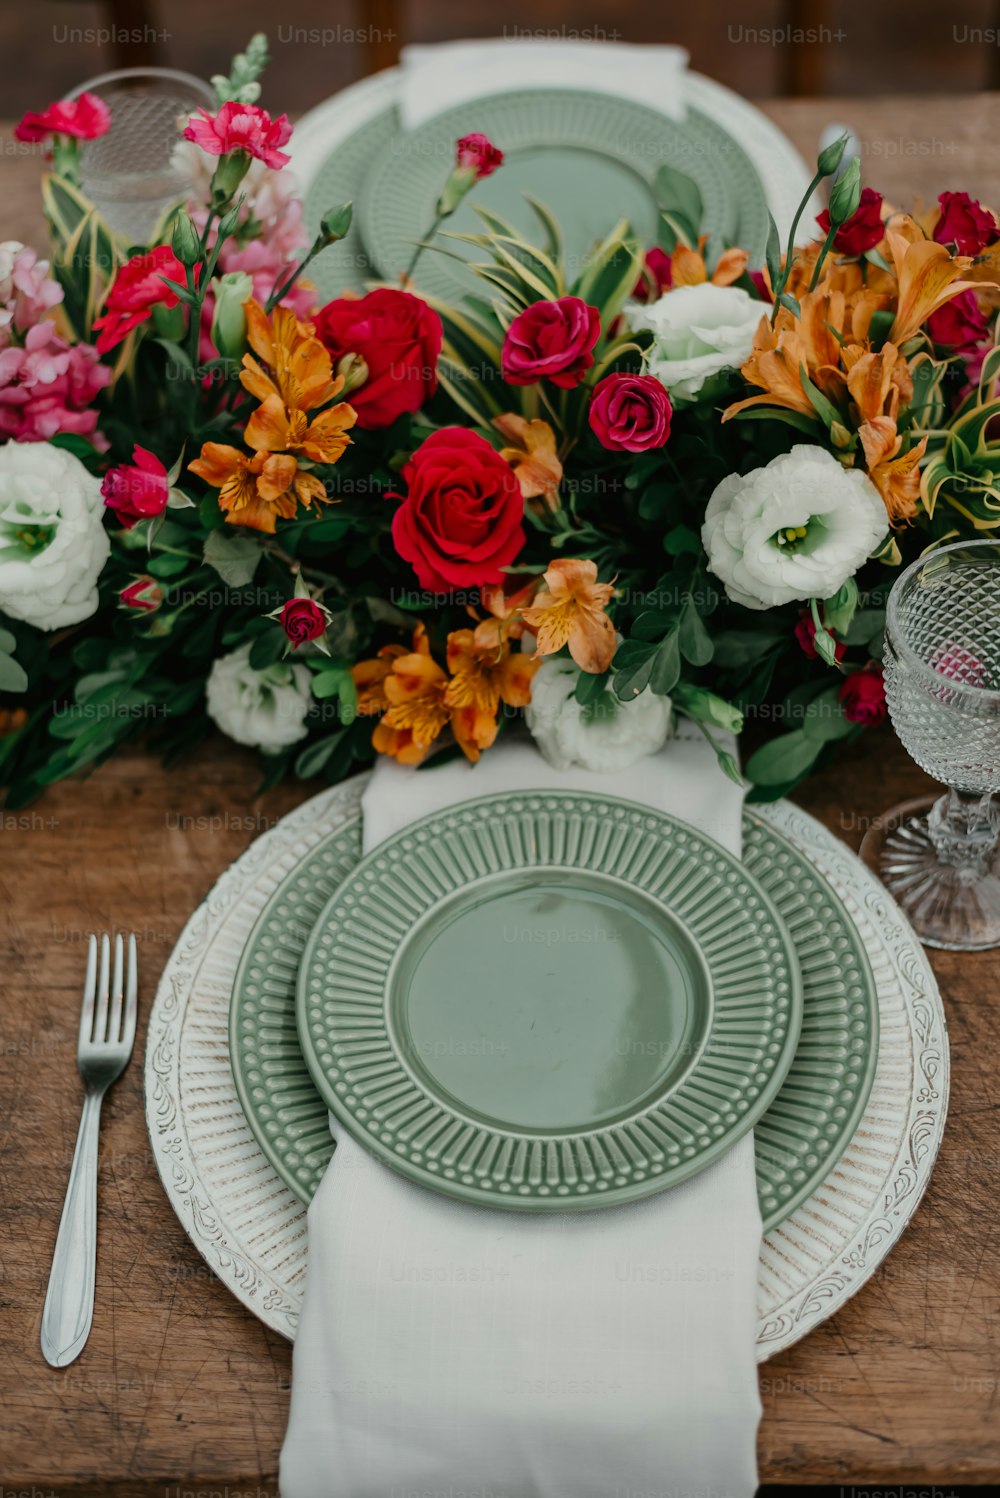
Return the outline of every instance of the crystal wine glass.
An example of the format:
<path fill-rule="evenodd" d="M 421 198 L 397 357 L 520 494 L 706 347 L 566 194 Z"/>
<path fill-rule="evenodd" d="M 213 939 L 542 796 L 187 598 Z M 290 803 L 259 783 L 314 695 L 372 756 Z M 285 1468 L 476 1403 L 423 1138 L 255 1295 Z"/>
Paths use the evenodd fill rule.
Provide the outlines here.
<path fill-rule="evenodd" d="M 180 132 L 190 115 L 200 106 L 214 112 L 218 104 L 210 84 L 186 73 L 165 68 L 147 67 L 108 72 L 81 85 L 67 97 L 74 98 L 84 91 L 98 95 L 111 109 L 111 127 L 105 135 L 83 143 L 80 158 L 80 187 L 107 223 L 130 244 L 144 244 L 169 210 L 186 199 L 196 186 L 200 152 L 180 139 Z"/>
<path fill-rule="evenodd" d="M 888 598 L 884 658 L 887 703 L 896 732 L 915 762 L 950 789 L 939 798 L 895 808 L 869 833 L 862 851 L 906 913 L 923 943 L 960 951 L 1000 946 L 1000 705 L 1000 541 L 959 542 L 928 553 L 901 573 Z"/>

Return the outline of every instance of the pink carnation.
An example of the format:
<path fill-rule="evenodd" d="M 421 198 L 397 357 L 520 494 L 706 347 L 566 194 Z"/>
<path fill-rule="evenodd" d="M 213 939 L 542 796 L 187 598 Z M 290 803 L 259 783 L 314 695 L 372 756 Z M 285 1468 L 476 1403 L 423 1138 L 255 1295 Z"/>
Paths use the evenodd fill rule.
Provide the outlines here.
<path fill-rule="evenodd" d="M 100 363 L 95 349 L 87 345 L 68 345 L 51 322 L 40 322 L 27 331 L 23 346 L 12 345 L 0 351 L 0 437 L 22 442 L 46 441 L 63 432 L 89 437 L 100 451 L 108 445 L 97 431 L 98 413 L 93 403 L 99 391 L 109 384 L 112 372 Z"/>
<path fill-rule="evenodd" d="M 54 102 L 43 112 L 27 112 L 15 128 L 14 135 L 20 142 L 38 143 L 50 135 L 60 135 L 87 140 L 95 139 L 107 133 L 111 123 L 110 110 L 105 102 L 92 93 L 84 92 L 74 100 Z"/>
<path fill-rule="evenodd" d="M 292 128 L 285 113 L 274 120 L 260 106 L 229 101 L 213 116 L 203 109 L 198 112 L 200 118 L 193 116 L 183 131 L 183 137 L 195 143 L 212 156 L 221 156 L 241 151 L 275 169 L 285 166 L 291 158 L 279 149 L 290 139 Z"/>

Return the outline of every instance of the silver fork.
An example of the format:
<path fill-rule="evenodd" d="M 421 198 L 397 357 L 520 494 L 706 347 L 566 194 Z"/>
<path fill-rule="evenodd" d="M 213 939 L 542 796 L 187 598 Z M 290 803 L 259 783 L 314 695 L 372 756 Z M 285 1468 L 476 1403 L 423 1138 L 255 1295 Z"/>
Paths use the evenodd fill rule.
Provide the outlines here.
<path fill-rule="evenodd" d="M 49 1365 L 64 1368 L 79 1356 L 91 1331 L 94 1307 L 97 1229 L 97 1173 L 100 1112 L 104 1094 L 122 1073 L 131 1056 L 135 1036 L 137 1009 L 136 938 L 131 934 L 125 942 L 121 933 L 115 937 L 113 970 L 109 935 L 90 935 L 76 1062 L 85 1086 L 85 1097 L 71 1172 L 54 1252 L 41 1324 L 41 1348 Z"/>

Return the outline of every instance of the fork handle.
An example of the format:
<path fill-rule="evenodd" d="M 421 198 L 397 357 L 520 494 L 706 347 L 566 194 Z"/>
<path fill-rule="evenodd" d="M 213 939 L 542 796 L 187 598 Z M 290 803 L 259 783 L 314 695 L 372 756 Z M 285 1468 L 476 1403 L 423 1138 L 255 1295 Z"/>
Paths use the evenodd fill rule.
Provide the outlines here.
<path fill-rule="evenodd" d="M 55 1246 L 41 1325 L 41 1347 L 47 1362 L 54 1367 L 65 1367 L 79 1356 L 90 1333 L 94 1310 L 97 1226 L 97 1176 L 100 1112 L 105 1088 L 86 1091 L 66 1196 Z"/>

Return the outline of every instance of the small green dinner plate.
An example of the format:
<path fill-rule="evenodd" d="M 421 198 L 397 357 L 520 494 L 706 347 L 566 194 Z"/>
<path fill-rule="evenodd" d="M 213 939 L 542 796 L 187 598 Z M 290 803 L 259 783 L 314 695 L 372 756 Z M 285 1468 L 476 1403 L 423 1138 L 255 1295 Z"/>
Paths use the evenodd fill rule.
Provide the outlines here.
<path fill-rule="evenodd" d="M 636 1200 L 689 1178 L 717 1159 L 756 1122 L 778 1092 L 792 1060 L 802 1020 L 801 978 L 790 937 L 772 902 L 742 865 L 708 837 L 651 809 L 597 794 L 531 793 L 485 797 L 440 811 L 397 833 L 364 858 L 331 898 L 305 946 L 297 986 L 297 1025 L 302 1052 L 320 1094 L 344 1127 L 381 1160 L 414 1181 L 466 1202 L 533 1211 L 576 1210 Z"/>
<path fill-rule="evenodd" d="M 768 892 L 787 924 L 803 974 L 804 1002 L 802 1030 L 793 1063 L 777 1096 L 755 1127 L 757 1182 L 765 1232 L 777 1226 L 820 1185 L 854 1134 L 871 1090 L 878 1050 L 878 1003 L 873 976 L 859 934 L 830 885 L 797 848 L 757 814 L 747 811 L 743 822 L 744 864 Z M 312 1082 L 298 1043 L 295 1021 L 295 984 L 306 940 L 329 898 L 361 859 L 362 825 L 359 815 L 319 844 L 282 883 L 258 918 L 235 978 L 230 1016 L 230 1051 L 238 1092 L 253 1134 L 280 1177 L 306 1205 L 312 1199 L 334 1150 L 326 1105 Z"/>
<path fill-rule="evenodd" d="M 644 246 L 656 244 L 660 210 L 652 187 L 659 167 L 668 164 L 697 181 L 704 205 L 703 230 L 750 249 L 755 265 L 761 258 L 768 228 L 765 194 L 751 162 L 737 142 L 707 116 L 691 108 L 680 123 L 632 101 L 578 90 L 520 90 L 451 108 L 409 132 L 394 134 L 369 163 L 359 207 L 360 230 L 366 250 L 386 279 L 396 279 L 410 261 L 415 241 L 425 236 L 433 220 L 435 204 L 454 161 L 455 141 L 471 129 L 484 132 L 506 153 L 502 168 L 478 183 L 446 225 L 449 233 L 482 233 L 476 206 L 490 210 L 535 240 L 540 230 L 525 195 L 544 203 L 561 226 L 571 276 L 585 265 L 587 256 L 621 218 L 626 218 Z M 482 294 L 483 284 L 452 258 L 429 250 L 422 255 L 413 279 L 419 291 L 453 302 L 469 292 Z M 484 259 L 481 251 L 447 238 L 440 246 L 469 259 Z"/>

